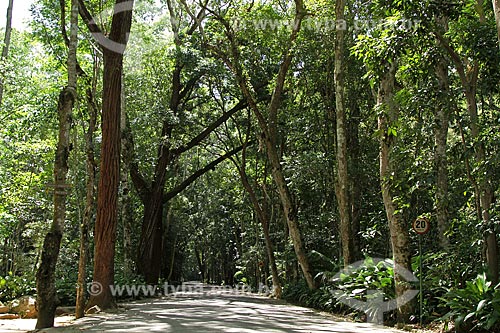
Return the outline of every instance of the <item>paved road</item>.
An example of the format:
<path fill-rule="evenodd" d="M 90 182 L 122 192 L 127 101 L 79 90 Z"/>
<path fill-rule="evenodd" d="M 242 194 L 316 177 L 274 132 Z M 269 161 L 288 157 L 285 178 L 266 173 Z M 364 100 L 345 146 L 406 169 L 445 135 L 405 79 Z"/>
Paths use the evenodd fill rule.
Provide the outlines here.
<path fill-rule="evenodd" d="M 280 332 L 302 333 L 309 332 L 369 333 L 394 333 L 399 331 L 365 323 L 352 323 L 339 321 L 331 316 L 323 315 L 306 308 L 288 305 L 284 302 L 267 298 L 245 294 L 219 293 L 215 295 L 208 293 L 184 293 L 181 295 L 138 301 L 125 304 L 126 310 L 110 314 L 97 314 L 67 323 L 59 323 L 60 327 L 44 330 L 40 332 L 80 332 L 84 331 L 93 332 L 170 332 L 181 333 L 214 332 L 254 333 L 261 332 L 271 333 Z"/>

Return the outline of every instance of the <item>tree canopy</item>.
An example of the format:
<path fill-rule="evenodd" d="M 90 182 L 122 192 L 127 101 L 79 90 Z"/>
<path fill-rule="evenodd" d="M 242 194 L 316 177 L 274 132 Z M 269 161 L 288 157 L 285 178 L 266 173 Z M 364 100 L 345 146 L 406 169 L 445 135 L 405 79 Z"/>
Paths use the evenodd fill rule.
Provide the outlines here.
<path fill-rule="evenodd" d="M 216 284 L 273 288 L 274 295 L 322 309 L 362 317 L 362 311 L 348 308 L 345 299 L 370 301 L 369 289 L 383 290 L 386 299 L 396 299 L 398 304 L 381 318 L 385 323 L 451 321 L 459 331 L 492 331 L 500 329 L 498 244 L 500 168 L 500 41 L 498 2 L 477 0 L 389 1 L 330 1 L 108 0 L 34 0 L 29 29 L 17 30 L 8 19 L 0 31 L 3 40 L 0 67 L 0 299 L 6 302 L 23 295 L 38 295 L 41 308 L 38 328 L 52 326 L 55 308 L 44 312 L 48 285 L 43 284 L 48 244 L 54 247 L 54 303 L 75 304 L 77 280 L 80 317 L 93 304 L 107 309 L 117 304 L 108 286 L 145 283 L 155 285 L 195 280 Z M 402 297 L 418 287 L 406 273 L 423 280 L 424 305 L 422 314 L 415 300 Z M 430 222 L 430 232 L 419 236 L 412 227 L 415 220 Z M 337 273 L 353 264 L 360 269 L 335 277 Z M 47 235 L 60 230 L 61 246 Z M 103 287 L 104 292 L 95 295 L 86 285 Z M 10 10 L 16 12 L 16 0 L 10 2 Z"/>

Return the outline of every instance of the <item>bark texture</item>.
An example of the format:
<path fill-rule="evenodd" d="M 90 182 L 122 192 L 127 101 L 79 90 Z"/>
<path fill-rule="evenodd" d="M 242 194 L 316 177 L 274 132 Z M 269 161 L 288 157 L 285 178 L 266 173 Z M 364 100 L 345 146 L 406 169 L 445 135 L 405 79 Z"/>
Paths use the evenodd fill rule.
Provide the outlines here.
<path fill-rule="evenodd" d="M 435 152 L 436 188 L 436 216 L 440 246 L 445 250 L 449 245 L 449 240 L 446 234 L 449 228 L 448 217 L 448 208 L 449 204 L 448 197 L 448 173 L 447 150 L 447 141 L 449 125 L 449 93 L 448 66 L 443 58 L 437 64 L 435 69 L 438 80 L 438 84 L 440 95 L 438 97 L 439 101 L 436 105 L 435 116 Z"/>
<path fill-rule="evenodd" d="M 71 115 L 72 110 L 76 96 L 75 89 L 67 87 L 61 92 L 58 106 L 59 116 L 59 135 L 54 168 L 54 214 L 51 228 L 45 237 L 42 251 L 41 260 L 36 276 L 38 317 L 36 328 L 38 329 L 52 327 L 54 323 L 55 310 L 58 302 L 56 297 L 55 280 L 55 271 L 60 248 L 66 214 L 66 201 L 68 186 L 66 182 L 68 170 L 68 160 L 70 149 L 70 137 Z"/>
<path fill-rule="evenodd" d="M 68 67 L 68 85 L 60 92 L 58 105 L 59 127 L 58 141 L 55 158 L 54 169 L 54 214 L 51 227 L 44 240 L 41 257 L 40 265 L 36 274 L 37 301 L 38 317 L 36 325 L 37 330 L 54 326 L 55 311 L 58 304 L 55 283 L 55 273 L 66 216 L 66 199 L 69 187 L 66 181 L 69 168 L 68 161 L 70 150 L 70 132 L 72 120 L 72 112 L 77 96 L 76 90 L 77 84 L 77 63 L 76 54 L 77 48 L 78 6 L 77 1 L 73 0 L 71 8 L 71 29 L 67 63 Z"/>
<path fill-rule="evenodd" d="M 94 261 L 93 280 L 95 284 L 99 283 L 102 289 L 102 293 L 91 295 L 87 308 L 97 305 L 102 309 L 115 307 L 114 299 L 109 286 L 114 285 L 114 262 L 116 233 L 118 216 L 117 212 L 120 162 L 120 105 L 122 66 L 122 56 L 105 50 L 104 55 L 103 102 L 102 117 L 102 135 L 100 174 L 98 186 L 97 209 L 94 236 L 95 247 L 94 252 Z"/>
<path fill-rule="evenodd" d="M 336 149 L 337 171 L 336 191 L 340 220 L 340 235 L 344 265 L 346 267 L 353 262 L 354 257 L 353 252 L 353 241 L 351 221 L 351 212 L 349 190 L 349 173 L 348 166 L 347 133 L 344 77 L 344 57 L 345 31 L 341 29 L 336 30 L 335 49 L 335 73 L 334 77 L 335 83 L 336 111 L 336 139 L 337 145 Z M 345 0 L 336 0 L 336 21 L 344 20 Z"/>
<path fill-rule="evenodd" d="M 500 46 L 500 0 L 492 0 L 492 1 L 494 12 L 496 22 L 497 34 L 498 39 L 499 43 L 499 48 Z"/>
<path fill-rule="evenodd" d="M 404 295 L 408 290 L 412 289 L 410 283 L 405 280 L 400 269 L 403 269 L 412 272 L 410 247 L 408 226 L 403 219 L 401 214 L 395 213 L 398 208 L 394 200 L 391 177 L 395 171 L 395 166 L 391 154 L 396 137 L 388 130 L 391 125 L 397 121 L 398 111 L 394 101 L 394 93 L 395 75 L 397 67 L 395 63 L 391 63 L 381 79 L 377 97 L 378 121 L 378 128 L 380 135 L 380 177 L 383 200 L 389 225 L 391 243 L 395 266 L 394 272 L 395 278 L 395 288 L 398 310 L 398 322 L 408 322 L 410 316 L 413 312 L 413 303 L 408 301 Z"/>
<path fill-rule="evenodd" d="M 94 257 L 93 284 L 100 288 L 100 292 L 92 294 L 87 304 L 87 308 L 97 305 L 102 309 L 115 307 L 114 298 L 109 287 L 114 284 L 114 262 L 116 234 L 118 219 L 118 192 L 120 177 L 120 153 L 121 133 L 120 129 L 121 119 L 121 98 L 123 63 L 123 52 L 127 44 L 132 21 L 132 11 L 133 1 L 116 0 L 114 10 L 109 37 L 104 37 L 84 5 L 83 0 L 79 0 L 81 15 L 88 27 L 101 45 L 103 53 L 104 71 L 103 76 L 102 135 L 100 173 L 98 186 L 97 209 L 94 237 L 95 242 Z"/>
<path fill-rule="evenodd" d="M 86 280 L 87 276 L 86 269 L 88 261 L 89 249 L 89 229 L 93 217 L 95 206 L 95 189 L 96 169 L 94 139 L 94 135 L 97 125 L 97 106 L 94 104 L 95 80 L 93 86 L 88 88 L 87 93 L 87 107 L 89 114 L 89 126 L 85 136 L 86 162 L 86 198 L 84 215 L 80 229 L 80 241 L 79 258 L 77 288 L 76 305 L 75 315 L 77 319 L 84 316 L 85 304 L 87 300 L 86 295 Z"/>
<path fill-rule="evenodd" d="M 6 61 L 9 52 L 10 46 L 11 37 L 12 29 L 12 20 L 13 4 L 13 0 L 9 0 L 7 11 L 5 31 L 4 42 L 2 50 L 1 58 L 0 59 L 0 63 Z M 4 73 L 0 73 L 0 107 L 2 106 L 4 89 Z"/>

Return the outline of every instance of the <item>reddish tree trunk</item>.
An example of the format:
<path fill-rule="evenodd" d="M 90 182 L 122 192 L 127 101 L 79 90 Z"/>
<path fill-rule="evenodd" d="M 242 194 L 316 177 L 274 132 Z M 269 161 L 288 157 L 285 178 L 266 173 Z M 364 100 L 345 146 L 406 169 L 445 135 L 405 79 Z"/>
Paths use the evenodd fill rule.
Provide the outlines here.
<path fill-rule="evenodd" d="M 123 55 L 104 50 L 103 102 L 102 123 L 102 138 L 100 172 L 98 191 L 96 223 L 94 234 L 95 243 L 93 280 L 95 284 L 99 283 L 102 291 L 91 296 L 86 308 L 97 305 L 103 309 L 115 307 L 114 298 L 109 287 L 114 284 L 114 265 L 115 245 L 118 214 L 117 213 L 120 159 L 120 122 L 121 104 L 120 106 Z"/>
<path fill-rule="evenodd" d="M 162 258 L 163 222 L 162 218 L 163 214 L 163 188 L 159 188 L 147 197 L 144 203 L 145 208 L 141 234 L 139 246 L 138 261 L 137 263 L 139 272 L 142 274 L 146 282 L 150 284 L 156 284 L 160 276 Z"/>

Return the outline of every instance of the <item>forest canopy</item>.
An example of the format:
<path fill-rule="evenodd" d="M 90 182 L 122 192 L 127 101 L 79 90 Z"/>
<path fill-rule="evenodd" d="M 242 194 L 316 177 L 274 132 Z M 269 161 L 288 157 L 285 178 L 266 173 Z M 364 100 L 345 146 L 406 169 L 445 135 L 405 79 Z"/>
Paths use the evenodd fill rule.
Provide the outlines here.
<path fill-rule="evenodd" d="M 382 290 L 387 299 L 397 299 L 397 306 L 383 317 L 384 322 L 453 322 L 458 331 L 500 331 L 499 257 L 498 253 L 500 164 L 500 5 L 497 0 L 354 1 L 264 0 L 259 1 L 179 0 L 34 0 L 28 29 L 12 28 L 12 15 L 1 28 L 0 96 L 0 301 L 7 302 L 24 295 L 36 295 L 40 310 L 37 328 L 51 327 L 57 304 L 77 305 L 77 313 L 96 304 L 104 309 L 116 306 L 116 300 L 106 287 L 101 295 L 89 295 L 86 286 L 92 282 L 108 285 L 176 283 L 195 280 L 220 285 L 268 286 L 276 296 L 337 313 L 363 315 L 345 306 L 342 296 L 366 301 L 369 289 Z M 401 296 L 419 285 L 406 280 L 405 271 L 423 280 L 423 313 L 416 299 L 403 301 Z M 421 236 L 412 229 L 416 220 L 430 224 L 430 230 Z M 356 263 L 364 268 L 336 279 L 337 272 Z M 20 1 L 9 0 L 10 16 Z"/>

